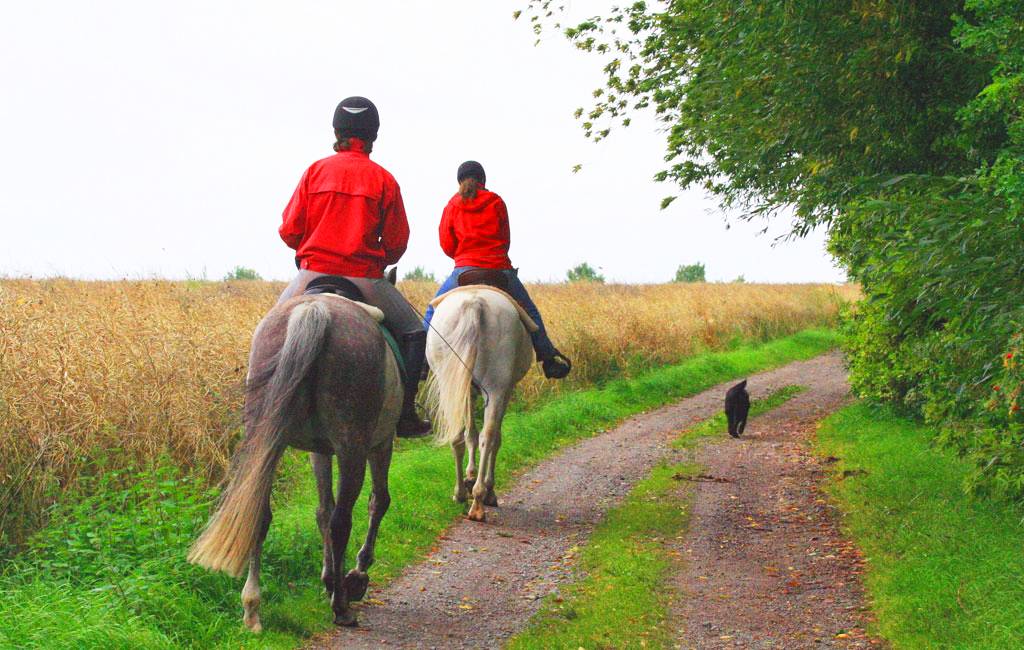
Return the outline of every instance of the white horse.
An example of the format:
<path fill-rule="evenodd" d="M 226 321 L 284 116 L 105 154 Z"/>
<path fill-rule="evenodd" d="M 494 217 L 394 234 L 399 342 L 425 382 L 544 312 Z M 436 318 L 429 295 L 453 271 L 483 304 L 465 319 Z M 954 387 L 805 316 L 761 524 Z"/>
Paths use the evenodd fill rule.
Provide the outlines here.
<path fill-rule="evenodd" d="M 474 285 L 456 289 L 434 300 L 436 307 L 428 334 L 426 354 L 433 375 L 428 384 L 428 401 L 435 415 L 435 438 L 439 444 L 450 444 L 455 457 L 456 481 L 453 499 L 461 503 L 467 500 L 468 485 L 472 484 L 473 503 L 467 516 L 474 521 L 485 521 L 484 505 L 497 506 L 494 488 L 496 458 L 501 442 L 501 424 L 515 386 L 529 370 L 533 360 L 530 332 L 537 327 L 512 298 L 503 292 L 486 286 Z M 473 397 L 481 393 L 485 397 L 483 425 L 478 435 L 473 423 Z M 462 460 L 467 447 L 469 452 L 464 476 Z M 479 467 L 475 464 L 479 449 Z"/>

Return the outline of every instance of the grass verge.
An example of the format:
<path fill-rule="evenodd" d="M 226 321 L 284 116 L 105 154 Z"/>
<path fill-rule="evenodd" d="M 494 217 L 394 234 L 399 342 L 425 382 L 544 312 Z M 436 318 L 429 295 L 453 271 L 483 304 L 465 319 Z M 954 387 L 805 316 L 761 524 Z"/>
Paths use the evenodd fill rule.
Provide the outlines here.
<path fill-rule="evenodd" d="M 61 504 L 51 517 L 51 524 L 33 537 L 27 550 L 5 565 L 0 576 L 0 647 L 53 648 L 294 647 L 313 634 L 329 628 L 329 611 L 319 586 L 319 536 L 314 522 L 315 490 L 303 453 L 287 456 L 274 498 L 274 521 L 264 549 L 263 576 L 263 635 L 253 637 L 240 625 L 240 581 L 205 572 L 183 562 L 186 549 L 205 518 L 212 495 L 201 490 L 196 483 L 159 464 L 131 470 L 131 489 L 110 490 L 99 480 L 82 498 Z M 500 487 L 516 474 L 565 445 L 598 432 L 628 416 L 688 396 L 726 380 L 820 354 L 837 345 L 837 334 L 828 330 L 810 330 L 772 342 L 699 356 L 678 365 L 654 370 L 639 377 L 557 397 L 532 410 L 511 413 L 506 419 L 498 478 Z M 392 508 L 382 525 L 370 597 L 380 585 L 428 551 L 436 538 L 464 509 L 450 500 L 453 478 L 450 452 L 421 441 L 401 441 L 391 470 Z M 366 494 L 357 506 L 351 551 L 365 533 Z"/>
<path fill-rule="evenodd" d="M 1007 503 L 970 496 L 963 489 L 964 481 L 974 466 L 932 445 L 935 431 L 864 403 L 843 409 L 825 420 L 818 437 L 818 452 L 840 458 L 830 490 L 843 511 L 846 529 L 866 556 L 868 567 L 865 582 L 877 619 L 871 631 L 890 640 L 895 648 L 1019 648 L 1024 637 L 1024 535 L 1020 511 Z"/>
<path fill-rule="evenodd" d="M 670 592 L 664 583 L 677 563 L 672 543 L 686 534 L 693 487 L 679 482 L 685 478 L 695 476 L 703 469 L 695 463 L 665 463 L 656 467 L 649 476 L 634 487 L 621 504 L 611 509 L 579 554 L 579 568 L 587 577 L 562 589 L 560 595 L 548 598 L 527 629 L 514 637 L 508 646 L 512 650 L 588 647 L 613 648 L 671 648 L 678 631 L 667 625 Z M 703 437 L 723 433 L 726 416 L 719 414 L 683 432 L 673 445 L 682 448 L 694 447 Z M 751 417 L 776 408 L 803 390 L 800 386 L 788 386 L 752 404 Z"/>

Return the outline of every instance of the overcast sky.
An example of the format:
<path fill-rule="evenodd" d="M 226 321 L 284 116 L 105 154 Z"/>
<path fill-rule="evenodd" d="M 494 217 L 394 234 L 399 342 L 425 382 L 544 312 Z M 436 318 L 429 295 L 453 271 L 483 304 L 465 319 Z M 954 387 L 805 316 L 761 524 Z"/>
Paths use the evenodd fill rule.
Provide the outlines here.
<path fill-rule="evenodd" d="M 419 264 L 441 276 L 452 267 L 436 242 L 440 212 L 455 189 L 455 167 L 469 157 L 485 164 L 490 188 L 504 197 L 510 209 L 513 262 L 529 280 L 562 280 L 566 269 L 585 260 L 616 282 L 659 282 L 671 279 L 678 264 L 701 261 L 710 279 L 776 282 L 837 281 L 844 277 L 824 251 L 822 234 L 772 247 L 774 236 L 789 230 L 782 221 L 760 236 L 761 224 L 746 224 L 721 213 L 701 191 L 688 192 L 663 212 L 658 202 L 675 188 L 650 180 L 662 165 L 664 135 L 649 115 L 599 145 L 586 141 L 572 113 L 600 83 L 601 59 L 578 52 L 553 33 L 537 48 L 528 23 L 511 18 L 527 1 L 414 2 L 126 1 L 35 0 L 0 4 L 0 238 L 0 276 L 67 276 L 87 278 L 220 277 L 237 264 L 253 268 L 266 278 L 285 279 L 294 273 L 293 256 L 276 235 L 282 210 L 306 166 L 331 153 L 333 109 L 345 95 L 366 95 L 378 105 L 382 123 L 373 158 L 393 173 L 401 185 L 412 229 L 411 246 L 399 266 L 405 271 Z M 597 11 L 604 2 L 575 2 L 574 11 Z"/>

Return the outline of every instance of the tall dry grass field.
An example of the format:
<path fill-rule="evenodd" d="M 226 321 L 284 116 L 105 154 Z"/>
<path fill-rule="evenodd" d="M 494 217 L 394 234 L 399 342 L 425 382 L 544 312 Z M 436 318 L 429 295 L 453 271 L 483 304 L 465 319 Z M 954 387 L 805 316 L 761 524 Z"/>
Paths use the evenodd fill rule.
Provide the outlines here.
<path fill-rule="evenodd" d="M 222 473 L 239 432 L 239 417 L 248 348 L 253 328 L 274 302 L 284 284 L 261 282 L 108 282 L 0 280 L 0 550 L 40 524 L 46 506 L 75 485 L 77 476 L 168 456 L 183 469 L 216 479 Z M 631 369 L 675 361 L 700 350 L 722 348 L 737 339 L 762 340 L 833 321 L 841 301 L 856 298 L 856 288 L 819 285 L 685 284 L 643 286 L 562 284 L 531 287 L 556 344 L 575 362 L 571 381 L 554 384 L 535 370 L 521 383 L 520 398 L 531 401 L 548 392 L 592 382 Z M 403 283 L 401 288 L 415 305 L 425 305 L 437 287 L 430 283 Z"/>

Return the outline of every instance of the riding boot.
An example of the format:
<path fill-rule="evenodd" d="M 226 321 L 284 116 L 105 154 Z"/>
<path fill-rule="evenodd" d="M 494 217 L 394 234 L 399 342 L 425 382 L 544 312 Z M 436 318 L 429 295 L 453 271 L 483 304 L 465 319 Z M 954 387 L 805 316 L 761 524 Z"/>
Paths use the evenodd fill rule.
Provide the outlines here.
<path fill-rule="evenodd" d="M 568 375 L 572 368 L 572 364 L 570 360 L 558 351 L 554 349 L 554 352 L 539 357 L 545 377 L 551 379 L 563 379 Z"/>
<path fill-rule="evenodd" d="M 401 335 L 401 350 L 406 370 L 405 385 L 405 392 L 402 411 L 397 428 L 397 436 L 404 438 L 415 438 L 424 436 L 429 434 L 431 430 L 431 423 L 422 419 L 417 415 L 415 401 L 421 374 L 425 361 L 426 331 Z"/>

